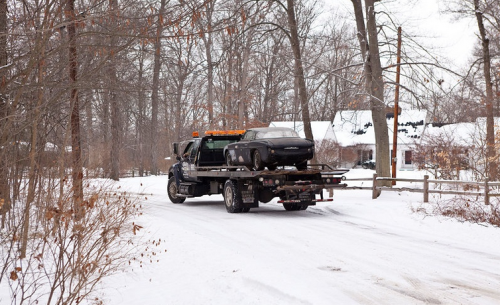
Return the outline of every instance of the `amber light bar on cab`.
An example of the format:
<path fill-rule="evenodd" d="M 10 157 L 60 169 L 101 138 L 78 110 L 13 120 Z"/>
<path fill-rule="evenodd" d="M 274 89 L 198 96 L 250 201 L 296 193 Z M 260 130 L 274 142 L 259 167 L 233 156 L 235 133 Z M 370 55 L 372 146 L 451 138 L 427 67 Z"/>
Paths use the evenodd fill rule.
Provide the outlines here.
<path fill-rule="evenodd" d="M 232 135 L 240 135 L 244 133 L 245 133 L 246 130 L 210 130 L 205 132 L 205 135 L 209 136 L 213 136 Z M 192 133 L 193 137 L 199 137 L 199 133 L 200 132 L 196 131 Z"/>

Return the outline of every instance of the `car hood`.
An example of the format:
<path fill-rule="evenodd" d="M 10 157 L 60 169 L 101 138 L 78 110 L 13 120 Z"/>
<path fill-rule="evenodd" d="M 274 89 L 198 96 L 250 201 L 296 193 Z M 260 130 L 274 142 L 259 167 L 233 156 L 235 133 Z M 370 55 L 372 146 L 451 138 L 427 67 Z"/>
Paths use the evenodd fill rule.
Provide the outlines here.
<path fill-rule="evenodd" d="M 274 139 L 269 139 L 261 140 L 268 143 L 270 147 L 277 148 L 295 147 L 300 148 L 309 148 L 314 146 L 313 142 L 307 139 L 297 138 L 278 138 Z"/>

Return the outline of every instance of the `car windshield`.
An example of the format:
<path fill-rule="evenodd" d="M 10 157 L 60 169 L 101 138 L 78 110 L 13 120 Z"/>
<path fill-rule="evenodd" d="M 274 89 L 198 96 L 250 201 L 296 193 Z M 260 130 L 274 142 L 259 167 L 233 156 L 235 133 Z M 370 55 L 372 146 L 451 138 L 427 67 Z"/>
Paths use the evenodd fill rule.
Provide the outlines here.
<path fill-rule="evenodd" d="M 280 138 L 295 138 L 299 137 L 298 133 L 293 130 L 271 130 L 269 131 L 263 131 L 257 132 L 256 137 L 254 138 L 259 139 Z"/>

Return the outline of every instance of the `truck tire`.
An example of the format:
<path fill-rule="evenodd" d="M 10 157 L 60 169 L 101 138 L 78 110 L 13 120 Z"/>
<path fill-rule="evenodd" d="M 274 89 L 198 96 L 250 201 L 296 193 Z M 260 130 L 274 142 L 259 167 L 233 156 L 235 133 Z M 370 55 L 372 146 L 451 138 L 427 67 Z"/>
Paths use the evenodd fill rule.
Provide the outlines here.
<path fill-rule="evenodd" d="M 186 198 L 182 197 L 177 197 L 177 186 L 176 182 L 175 177 L 171 177 L 168 181 L 167 190 L 168 196 L 171 202 L 175 204 L 179 204 L 184 202 Z"/>
<path fill-rule="evenodd" d="M 241 207 L 243 203 L 241 194 L 238 187 L 236 182 L 232 180 L 228 180 L 225 182 L 223 196 L 224 194 L 224 202 L 228 213 L 239 213 L 243 211 Z"/>
<path fill-rule="evenodd" d="M 259 171 L 263 170 L 265 166 L 264 165 L 262 161 L 262 158 L 260 152 L 257 150 L 255 150 L 253 154 L 253 159 L 252 157 L 253 164 L 253 168 L 255 171 Z"/>

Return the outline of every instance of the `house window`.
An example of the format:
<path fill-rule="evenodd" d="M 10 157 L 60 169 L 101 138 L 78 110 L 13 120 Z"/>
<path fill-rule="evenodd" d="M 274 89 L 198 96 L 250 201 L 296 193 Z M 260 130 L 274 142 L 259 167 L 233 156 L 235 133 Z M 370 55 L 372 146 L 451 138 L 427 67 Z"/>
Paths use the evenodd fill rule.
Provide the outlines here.
<path fill-rule="evenodd" d="M 412 151 L 405 151 L 405 165 L 411 165 L 412 163 Z"/>

